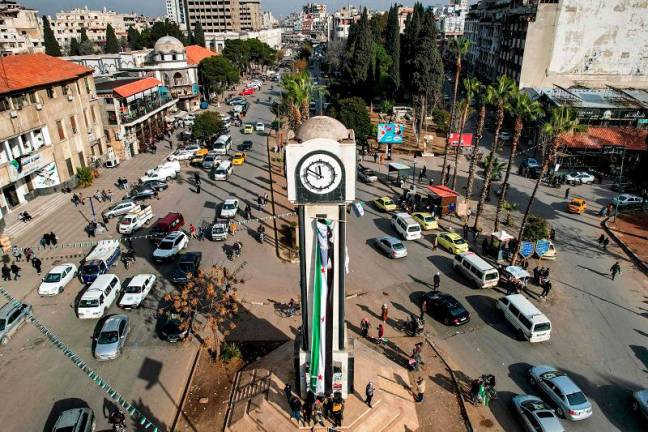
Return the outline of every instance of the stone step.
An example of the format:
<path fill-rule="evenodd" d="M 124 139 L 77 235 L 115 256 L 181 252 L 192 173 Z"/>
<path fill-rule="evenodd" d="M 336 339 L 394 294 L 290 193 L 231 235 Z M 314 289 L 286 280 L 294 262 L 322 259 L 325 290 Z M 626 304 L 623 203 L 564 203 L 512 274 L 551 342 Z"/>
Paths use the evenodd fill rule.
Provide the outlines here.
<path fill-rule="evenodd" d="M 64 205 L 65 202 L 71 199 L 71 194 L 56 193 L 48 197 L 44 197 L 38 201 L 37 205 L 17 209 L 14 211 L 16 219 L 13 219 L 13 214 L 10 216 L 5 216 L 5 220 L 9 224 L 5 228 L 3 233 L 14 240 L 24 233 L 32 229 L 42 220 Z M 28 211 L 33 219 L 27 223 L 17 220 L 18 214 L 23 211 Z M 10 220 L 14 222 L 9 223 Z"/>

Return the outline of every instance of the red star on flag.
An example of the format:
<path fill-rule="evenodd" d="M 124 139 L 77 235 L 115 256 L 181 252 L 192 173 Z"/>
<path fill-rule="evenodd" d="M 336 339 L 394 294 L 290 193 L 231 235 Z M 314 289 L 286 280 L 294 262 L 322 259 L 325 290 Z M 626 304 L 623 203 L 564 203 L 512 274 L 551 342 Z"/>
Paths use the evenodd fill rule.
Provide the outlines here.
<path fill-rule="evenodd" d="M 323 380 L 323 376 L 320 374 L 318 374 L 317 379 L 318 381 L 322 381 Z"/>
<path fill-rule="evenodd" d="M 322 316 L 321 319 L 322 324 L 325 320 L 325 316 Z"/>
<path fill-rule="evenodd" d="M 326 271 L 326 267 L 322 266 L 321 269 L 321 273 L 325 273 Z"/>

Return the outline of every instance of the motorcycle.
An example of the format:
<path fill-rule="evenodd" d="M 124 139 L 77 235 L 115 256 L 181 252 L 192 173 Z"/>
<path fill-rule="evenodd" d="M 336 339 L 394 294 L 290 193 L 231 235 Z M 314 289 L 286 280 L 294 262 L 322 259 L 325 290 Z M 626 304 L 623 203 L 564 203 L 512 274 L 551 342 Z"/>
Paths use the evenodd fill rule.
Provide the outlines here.
<path fill-rule="evenodd" d="M 234 243 L 234 245 L 228 250 L 227 255 L 228 260 L 233 261 L 238 258 L 240 257 L 242 250 L 242 242 L 238 241 Z"/>
<path fill-rule="evenodd" d="M 423 333 L 424 329 L 425 322 L 424 318 L 420 318 L 412 313 L 409 320 L 403 323 L 401 330 L 409 335 L 409 336 L 414 337 L 419 335 Z"/>
<path fill-rule="evenodd" d="M 265 235 L 265 229 L 261 229 L 263 228 L 261 226 L 259 230 L 257 230 L 257 240 L 261 243 L 263 244 L 264 243 Z"/>
<path fill-rule="evenodd" d="M 133 251 L 128 251 L 123 254 L 121 259 L 123 264 L 124 264 L 125 269 L 128 269 L 130 263 L 135 262 L 135 256 Z"/>

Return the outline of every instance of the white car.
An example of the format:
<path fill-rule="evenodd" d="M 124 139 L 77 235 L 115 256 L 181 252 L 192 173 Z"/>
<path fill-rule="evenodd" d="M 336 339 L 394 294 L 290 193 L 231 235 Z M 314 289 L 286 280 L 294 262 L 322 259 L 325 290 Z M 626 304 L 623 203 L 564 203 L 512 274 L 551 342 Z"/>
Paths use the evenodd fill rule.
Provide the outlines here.
<path fill-rule="evenodd" d="M 612 202 L 614 206 L 618 206 L 620 208 L 637 206 L 641 206 L 643 202 L 643 198 L 636 195 L 626 194 L 622 194 L 613 198 Z"/>
<path fill-rule="evenodd" d="M 113 217 L 124 215 L 130 212 L 135 209 L 138 205 L 133 201 L 129 200 L 125 200 L 116 203 L 111 206 L 107 209 L 102 212 L 102 216 L 109 219 Z"/>
<path fill-rule="evenodd" d="M 238 211 L 239 203 L 238 199 L 229 198 L 224 201 L 221 209 L 220 216 L 223 218 L 231 218 L 235 217 Z"/>
<path fill-rule="evenodd" d="M 122 308 L 138 308 L 154 286 L 156 281 L 156 276 L 152 274 L 139 274 L 131 279 L 127 286 L 123 290 L 123 294 L 117 305 Z"/>
<path fill-rule="evenodd" d="M 195 151 L 193 151 L 185 149 L 179 149 L 181 150 L 177 150 L 166 158 L 168 159 L 166 160 L 173 161 L 188 160 L 192 158 L 193 158 Z"/>
<path fill-rule="evenodd" d="M 38 289 L 38 294 L 41 296 L 53 296 L 62 293 L 64 290 L 66 285 L 75 277 L 77 270 L 76 264 L 67 263 L 53 267 L 43 279 Z"/>
<path fill-rule="evenodd" d="M 153 254 L 153 260 L 157 262 L 163 262 L 172 259 L 183 249 L 188 245 L 189 239 L 185 233 L 180 231 L 175 231 L 166 235 L 158 245 Z"/>
<path fill-rule="evenodd" d="M 255 126 L 256 131 L 260 131 L 263 132 L 265 128 L 264 123 L 262 122 L 257 122 Z"/>
<path fill-rule="evenodd" d="M 569 172 L 565 177 L 566 183 L 574 185 L 577 184 L 591 184 L 595 182 L 595 178 L 592 174 L 585 172 Z"/>

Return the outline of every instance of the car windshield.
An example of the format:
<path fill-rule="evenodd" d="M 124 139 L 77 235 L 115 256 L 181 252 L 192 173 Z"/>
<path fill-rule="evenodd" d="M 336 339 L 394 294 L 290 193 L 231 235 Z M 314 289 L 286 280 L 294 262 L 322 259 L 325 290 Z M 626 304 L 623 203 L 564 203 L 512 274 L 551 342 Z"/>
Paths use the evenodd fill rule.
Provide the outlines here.
<path fill-rule="evenodd" d="M 572 406 L 584 404 L 588 401 L 582 392 L 577 392 L 570 394 L 566 395 L 568 401 L 571 407 Z"/>
<path fill-rule="evenodd" d="M 229 210 L 235 209 L 236 206 L 232 203 L 225 203 L 223 206 L 224 209 Z"/>
<path fill-rule="evenodd" d="M 215 147 L 213 148 L 220 149 L 224 148 L 225 144 L 223 143 L 217 143 L 213 146 Z"/>
<path fill-rule="evenodd" d="M 143 291 L 142 286 L 136 285 L 128 285 L 125 289 L 125 293 L 136 294 L 140 293 Z"/>
<path fill-rule="evenodd" d="M 392 248 L 396 251 L 402 250 L 405 249 L 404 245 L 401 243 L 393 243 L 392 246 Z"/>
<path fill-rule="evenodd" d="M 535 414 L 540 418 L 553 418 L 554 416 L 554 415 L 551 411 L 545 410 L 544 411 L 540 411 Z M 538 408 L 541 409 L 545 409 L 543 408 Z"/>
<path fill-rule="evenodd" d="M 549 331 L 550 329 L 550 323 L 548 322 L 544 323 L 540 323 L 535 325 L 534 327 L 534 331 L 536 332 Z"/>
<path fill-rule="evenodd" d="M 83 268 L 83 269 L 82 273 L 87 274 L 95 274 L 99 273 L 99 268 L 97 265 L 91 264 L 89 265 L 85 265 Z"/>
<path fill-rule="evenodd" d="M 99 300 L 97 299 L 81 299 L 79 303 L 79 308 L 90 308 L 99 306 Z"/>
<path fill-rule="evenodd" d="M 5 328 L 5 321 L 4 319 L 0 319 L 0 331 L 3 331 Z"/>
<path fill-rule="evenodd" d="M 541 378 L 546 380 L 550 380 L 560 376 L 564 376 L 564 374 L 558 371 L 548 371 L 540 375 Z"/>
<path fill-rule="evenodd" d="M 465 240 L 464 240 L 460 238 L 456 239 L 454 239 L 453 242 L 455 245 L 462 245 L 466 243 Z"/>
<path fill-rule="evenodd" d="M 120 221 L 121 226 L 122 225 L 127 225 L 131 224 L 132 220 L 131 218 L 125 218 Z"/>
<path fill-rule="evenodd" d="M 97 342 L 99 344 L 112 344 L 118 341 L 118 333 L 115 331 L 108 331 L 106 332 L 102 332 L 99 336 Z"/>
<path fill-rule="evenodd" d="M 174 242 L 172 241 L 163 241 L 158 245 L 158 249 L 167 250 L 172 249 L 174 244 Z"/>
<path fill-rule="evenodd" d="M 464 308 L 463 307 L 459 305 L 455 305 L 455 306 L 450 308 L 449 312 L 451 316 L 456 317 L 462 315 L 466 312 Z"/>
<path fill-rule="evenodd" d="M 383 201 L 385 205 L 389 205 L 393 204 L 393 201 L 390 199 L 384 199 Z"/>
<path fill-rule="evenodd" d="M 49 283 L 55 283 L 60 281 L 61 279 L 61 274 L 55 273 L 50 273 L 44 278 L 44 282 Z"/>
<path fill-rule="evenodd" d="M 532 411 L 542 410 L 546 409 L 546 408 L 543 402 L 539 401 L 532 400 L 530 401 L 526 401 L 522 403 L 522 406 Z"/>
<path fill-rule="evenodd" d="M 497 272 L 490 272 L 485 274 L 485 280 L 492 280 L 500 278 Z"/>
<path fill-rule="evenodd" d="M 426 216 L 423 218 L 424 222 L 429 223 L 433 222 L 436 220 L 432 217 L 430 216 Z"/>
<path fill-rule="evenodd" d="M 416 226 L 412 226 L 408 227 L 407 231 L 410 232 L 418 232 L 420 231 L 420 227 L 415 225 Z"/>
<path fill-rule="evenodd" d="M 194 271 L 194 267 L 193 263 L 189 262 L 182 262 L 178 264 L 179 269 L 184 273 L 191 273 Z"/>
<path fill-rule="evenodd" d="M 225 227 L 223 226 L 214 226 L 212 229 L 213 232 L 219 234 L 221 234 L 225 232 Z"/>

